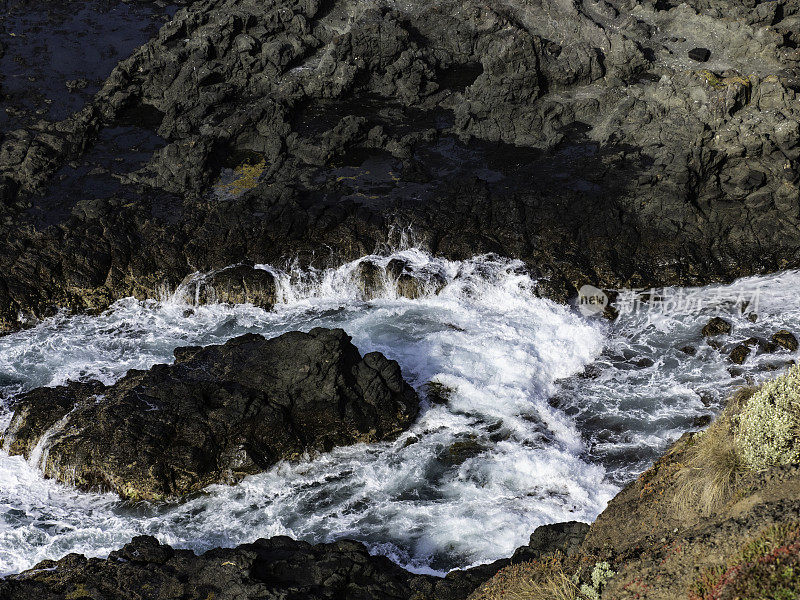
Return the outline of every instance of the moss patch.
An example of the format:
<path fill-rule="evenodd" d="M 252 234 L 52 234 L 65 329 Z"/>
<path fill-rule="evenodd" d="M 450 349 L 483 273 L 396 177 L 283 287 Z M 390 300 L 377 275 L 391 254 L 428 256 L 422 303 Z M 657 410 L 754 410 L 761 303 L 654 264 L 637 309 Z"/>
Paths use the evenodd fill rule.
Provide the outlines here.
<path fill-rule="evenodd" d="M 737 84 L 748 88 L 752 86 L 749 77 L 736 76 L 728 77 L 719 77 L 711 71 L 706 69 L 698 71 L 698 73 L 713 89 L 722 90 L 729 86 Z"/>
<path fill-rule="evenodd" d="M 268 167 L 265 160 L 262 156 L 257 163 L 252 159 L 242 163 L 235 167 L 226 176 L 222 176 L 216 185 L 214 186 L 217 194 L 223 197 L 237 197 L 257 186 L 261 177 Z"/>

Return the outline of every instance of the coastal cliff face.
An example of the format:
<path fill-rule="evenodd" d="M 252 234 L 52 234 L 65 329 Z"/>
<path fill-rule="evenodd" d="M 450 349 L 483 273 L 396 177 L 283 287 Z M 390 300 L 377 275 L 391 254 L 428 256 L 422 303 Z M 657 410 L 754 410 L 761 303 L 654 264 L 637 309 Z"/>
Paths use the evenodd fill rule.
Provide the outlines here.
<path fill-rule="evenodd" d="M 0 134 L 0 194 L 5 244 L 0 252 L 0 322 L 5 331 L 26 325 L 60 307 L 96 310 L 123 296 L 153 297 L 161 285 L 175 286 L 190 272 L 298 256 L 302 262 L 348 260 L 369 252 L 409 225 L 434 253 L 461 259 L 488 250 L 524 260 L 540 281 L 540 294 L 563 300 L 585 282 L 606 286 L 706 283 L 798 265 L 799 76 L 796 1 L 676 4 L 633 0 L 586 2 L 362 2 L 343 0 L 203 0 L 178 11 L 150 41 L 121 61 L 83 109 L 59 122 L 42 121 Z"/>

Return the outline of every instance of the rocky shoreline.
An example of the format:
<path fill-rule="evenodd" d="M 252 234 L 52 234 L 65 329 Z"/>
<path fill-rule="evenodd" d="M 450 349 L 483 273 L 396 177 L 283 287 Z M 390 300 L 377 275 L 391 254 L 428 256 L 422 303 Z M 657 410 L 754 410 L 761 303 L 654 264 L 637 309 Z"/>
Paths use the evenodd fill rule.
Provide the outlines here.
<path fill-rule="evenodd" d="M 384 557 L 370 555 L 362 544 L 346 540 L 328 544 L 311 544 L 280 537 L 260 540 L 231 549 L 216 549 L 199 556 L 189 551 L 175 550 L 151 537 L 141 536 L 103 560 L 71 555 L 59 561 L 45 561 L 29 571 L 0 581 L 0 597 L 5 599 L 96 598 L 151 598 L 166 597 L 183 599 L 208 598 L 277 598 L 329 599 L 345 597 L 349 599 L 458 600 L 466 598 L 480 585 L 510 563 L 508 559 L 462 571 L 453 571 L 443 578 L 409 573 Z M 518 549 L 515 560 L 532 560 L 557 551 L 573 552 L 586 534 L 587 525 L 578 523 L 564 523 L 540 528 L 532 535 L 530 543 Z"/>
<path fill-rule="evenodd" d="M 6 332 L 35 321 L 59 307 L 94 311 L 123 296 L 153 297 L 161 285 L 175 286 L 188 274 L 245 262 L 276 263 L 294 257 L 305 263 L 351 260 L 387 243 L 398 228 L 409 227 L 436 254 L 460 259 L 488 251 L 524 260 L 539 281 L 542 295 L 563 301 L 586 281 L 602 287 L 701 284 L 798 266 L 799 133 L 797 99 L 799 58 L 795 27 L 799 8 L 790 0 L 757 4 L 699 3 L 695 6 L 635 1 L 559 4 L 455 2 L 365 3 L 309 0 L 277 2 L 197 1 L 176 13 L 152 40 L 121 61 L 85 108 L 64 120 L 1 133 L 0 178 L 5 245 L 0 256 L 0 319 Z M 132 143 L 105 162 L 92 151 L 116 139 Z M 691 47 L 709 48 L 710 60 L 701 63 L 687 57 Z"/>
<path fill-rule="evenodd" d="M 534 595 L 565 573 L 573 573 L 563 584 L 566 599 L 641 598 L 656 600 L 683 597 L 712 600 L 709 590 L 742 584 L 735 577 L 719 579 L 719 565 L 753 567 L 738 554 L 740 548 L 767 546 L 765 564 L 771 564 L 772 549 L 788 548 L 789 563 L 800 556 L 800 452 L 793 428 L 800 425 L 800 413 L 792 398 L 800 398 L 800 366 L 756 389 L 743 388 L 730 399 L 724 412 L 707 430 L 684 434 L 655 464 L 617 494 L 593 524 L 570 522 L 542 526 L 511 557 L 468 569 L 450 571 L 444 578 L 410 572 L 383 556 L 371 554 L 365 545 L 350 540 L 313 544 L 280 536 L 198 555 L 188 550 L 177 550 L 149 536 L 139 536 L 104 560 L 71 554 L 59 560 L 47 560 L 22 573 L 0 580 L 0 599 L 53 598 L 133 599 L 138 598 L 405 598 L 419 600 L 483 600 L 555 597 Z M 419 398 L 403 379 L 397 364 L 377 352 L 361 356 L 343 331 L 316 328 L 307 334 L 292 332 L 270 340 L 250 333 L 217 346 L 177 348 L 174 365 L 157 365 L 148 371 L 132 371 L 111 387 L 93 382 L 35 389 L 14 401 L 14 417 L 0 440 L 5 450 L 35 461 L 47 476 L 86 489 L 111 490 L 130 500 L 181 499 L 215 482 L 234 484 L 244 476 L 265 470 L 278 460 L 292 460 L 304 452 L 329 450 L 335 445 L 384 439 L 407 427 L 417 414 Z M 702 329 L 702 335 L 723 350 L 736 336 L 729 322 L 715 316 Z M 770 351 L 797 349 L 797 338 L 783 329 L 773 334 Z M 782 420 L 789 419 L 790 428 L 780 434 Z"/>
<path fill-rule="evenodd" d="M 800 267 L 800 7 L 797 0 L 756 1 L 532 0 L 197 0 L 182 8 L 165 3 L 125 2 L 126 37 L 104 50 L 109 69 L 74 79 L 28 63 L 14 28 L 36 21 L 39 31 L 63 22 L 76 3 L 64 0 L 44 18 L 42 6 L 13 4 L 0 18 L 0 58 L 31 70 L 27 82 L 0 78 L 0 236 L 0 335 L 28 327 L 59 311 L 99 312 L 123 297 L 154 298 L 178 288 L 191 303 L 249 303 L 270 311 L 278 301 L 276 277 L 256 264 L 331 266 L 394 246 L 408 233 L 433 254 L 458 260 L 489 252 L 522 260 L 543 297 L 566 303 L 585 282 L 603 288 L 698 285 Z M 773 411 L 780 395 L 764 400 L 767 388 L 732 398 L 728 410 L 704 433 L 685 434 L 654 466 L 620 492 L 591 526 L 573 522 L 540 527 L 511 558 L 438 577 L 411 573 L 351 540 L 316 545 L 279 537 L 196 555 L 142 535 L 103 560 L 72 554 L 0 580 L 0 600 L 52 598 L 386 598 L 497 600 L 529 585 L 571 598 L 676 598 L 676 590 L 698 600 L 740 597 L 743 572 L 773 584 L 775 557 L 800 570 L 800 476 L 795 458 L 750 466 L 740 423 L 754 423 L 754 398 Z M 395 362 L 376 352 L 361 356 L 342 330 L 315 330 L 270 339 L 248 334 L 217 346 L 178 348 L 175 363 L 131 372 L 112 386 L 93 381 L 36 389 L 15 400 L 15 414 L 1 441 L 5 450 L 38 463 L 48 476 L 84 489 L 111 490 L 132 501 L 175 499 L 215 483 L 235 483 L 283 460 L 351 444 L 391 439 L 414 422 L 420 401 Z M 362 262 L 353 283 L 367 301 L 386 285 L 407 299 L 440 293 L 442 277 L 393 261 L 385 266 Z M 770 338 L 715 342 L 735 366 L 752 354 L 798 349 L 795 334 L 781 329 Z M 88 20 L 67 25 L 84 36 L 111 18 L 112 2 L 91 4 Z M 711 321 L 702 335 L 713 338 L 731 331 L 724 321 Z M 69 103 L 50 111 L 62 82 L 72 95 Z"/>
<path fill-rule="evenodd" d="M 737 466 L 712 483 L 705 479 L 723 464 L 719 458 L 709 458 L 708 449 L 728 448 L 730 418 L 746 412 L 752 391 L 735 395 L 726 412 L 708 431 L 685 434 L 648 470 L 621 491 L 592 525 L 574 522 L 542 526 L 509 558 L 469 569 L 452 571 L 444 578 L 410 573 L 384 557 L 371 555 L 363 544 L 347 540 L 315 545 L 282 537 L 263 539 L 231 549 L 216 549 L 198 556 L 188 550 L 176 550 L 148 536 L 139 536 L 104 560 L 71 554 L 57 561 L 47 560 L 22 573 L 0 580 L 0 598 L 11 600 L 54 598 L 132 599 L 145 598 L 302 598 L 306 599 L 359 598 L 398 598 L 418 600 L 490 600 L 514 598 L 552 598 L 559 589 L 566 598 L 643 599 L 656 600 L 686 597 L 700 600 L 734 597 L 717 593 L 756 586 L 760 593 L 797 590 L 797 580 L 791 574 L 800 558 L 800 468 L 796 462 L 774 463 L 758 470 Z M 709 489 L 719 493 L 712 498 L 705 497 Z"/>

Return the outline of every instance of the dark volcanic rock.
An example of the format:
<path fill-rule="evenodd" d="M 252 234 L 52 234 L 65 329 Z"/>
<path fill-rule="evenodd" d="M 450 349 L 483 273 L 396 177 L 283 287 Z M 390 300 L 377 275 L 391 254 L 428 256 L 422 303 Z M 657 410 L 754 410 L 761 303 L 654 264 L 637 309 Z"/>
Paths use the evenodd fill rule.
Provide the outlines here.
<path fill-rule="evenodd" d="M 467 576 L 460 581 L 413 575 L 383 556 L 371 556 L 362 544 L 349 541 L 313 545 L 283 537 L 264 539 L 232 549 L 215 549 L 198 557 L 188 550 L 175 550 L 151 537 L 141 536 L 103 560 L 72 554 L 58 561 L 45 561 L 29 571 L 0 581 L 0 596 L 5 600 L 53 600 L 67 598 L 92 598 L 100 600 L 135 600 L 165 598 L 180 600 L 216 599 L 265 600 L 332 600 L 342 598 L 357 600 L 463 599 L 480 583 Z"/>
<path fill-rule="evenodd" d="M 456 441 L 442 451 L 438 458 L 441 463 L 447 467 L 459 466 L 468 460 L 481 454 L 489 449 L 483 442 L 473 438 L 467 438 Z"/>
<path fill-rule="evenodd" d="M 269 272 L 262 269 L 257 269 L 247 265 L 238 265 L 218 270 L 205 276 L 195 277 L 184 283 L 185 295 L 185 300 L 191 303 L 205 304 L 219 302 L 235 304 L 250 303 L 266 310 L 272 309 L 276 300 L 276 284 L 274 276 Z"/>
<path fill-rule="evenodd" d="M 103 0 L 4 0 L 0 5 L 0 82 L 5 77 L 5 84 L 0 91 L 0 131 L 10 131 L 22 125 L 29 125 L 43 119 L 63 119 L 82 107 L 98 89 L 115 65 L 152 37 L 176 9 L 162 2 L 107 2 Z M 75 95 L 64 94 L 65 88 Z"/>
<path fill-rule="evenodd" d="M 455 259 L 490 251 L 524 260 L 548 296 L 564 300 L 586 281 L 603 288 L 699 284 L 800 265 L 800 104 L 797 95 L 800 68 L 794 0 L 758 4 L 735 0 L 709 11 L 640 0 L 582 3 L 458 0 L 391 2 L 359 0 L 203 0 L 177 12 L 152 40 L 118 64 L 93 98 L 74 116 L 0 134 L 0 232 L 8 242 L 0 250 L 0 330 L 13 330 L 62 306 L 78 310 L 102 308 L 122 296 L 152 297 L 164 283 L 173 288 L 191 272 L 298 257 L 301 263 L 351 260 L 369 253 L 406 225 L 434 252 Z M 81 189 L 82 173 L 93 171 L 91 147 L 109 140 L 125 140 L 102 176 L 117 186 Z M 699 70 L 685 55 L 690 47 L 708 48 L 726 71 Z"/>
<path fill-rule="evenodd" d="M 729 322 L 719 317 L 714 317 L 704 326 L 701 332 L 704 337 L 711 337 L 723 334 L 727 334 L 730 333 L 732 328 Z"/>
<path fill-rule="evenodd" d="M 38 441 L 46 435 L 46 453 L 41 466 L 46 476 L 83 487 L 109 488 L 130 499 L 157 499 L 179 496 L 217 482 L 236 482 L 244 476 L 264 470 L 279 460 L 295 458 L 307 451 L 328 451 L 334 446 L 387 439 L 406 428 L 418 413 L 418 396 L 403 380 L 398 364 L 375 352 L 361 357 L 343 330 L 317 329 L 308 333 L 292 332 L 270 340 L 250 333 L 218 346 L 177 349 L 175 365 L 157 365 L 148 371 L 132 371 L 112 387 L 94 383 L 74 383 L 61 387 L 36 389 L 16 401 L 14 418 L 5 434 L 4 445 L 9 452 L 30 457 Z"/>
<path fill-rule="evenodd" d="M 775 352 L 778 348 L 778 344 L 768 340 L 758 337 L 751 337 L 744 341 L 743 344 L 749 347 L 756 347 L 759 353 L 771 353 Z"/>
<path fill-rule="evenodd" d="M 747 345 L 743 344 L 739 344 L 732 350 L 729 356 L 730 360 L 736 364 L 743 364 L 752 351 Z"/>
<path fill-rule="evenodd" d="M 370 261 L 366 260 L 359 263 L 356 268 L 354 275 L 356 279 L 356 285 L 361 292 L 364 298 L 368 300 L 379 297 L 384 288 L 384 270 L 378 265 Z"/>
<path fill-rule="evenodd" d="M 147 600 L 167 597 L 176 600 L 216 599 L 265 600 L 465 600 L 475 589 L 513 561 L 534 560 L 560 552 L 572 554 L 585 538 L 589 525 L 577 522 L 540 526 L 531 536 L 530 543 L 516 550 L 513 559 L 504 559 L 469 569 L 452 571 L 444 578 L 410 573 L 383 556 L 372 556 L 362 544 L 348 540 L 314 545 L 284 537 L 262 539 L 230 549 L 215 549 L 198 556 L 188 550 L 176 550 L 148 536 L 139 536 L 104 560 L 71 554 L 58 561 L 44 561 L 28 571 L 0 580 L 0 597 L 4 600 L 50 600 L 87 597 L 102 600 Z"/>
<path fill-rule="evenodd" d="M 396 281 L 396 288 L 399 296 L 411 299 L 415 299 L 427 295 L 432 295 L 437 294 L 446 286 L 446 281 L 440 274 L 420 274 L 402 273 Z"/>
<path fill-rule="evenodd" d="M 529 545 L 518 548 L 513 555 L 512 561 L 517 562 L 533 560 L 537 560 L 545 555 L 560 552 L 569 556 L 575 554 L 579 549 L 590 528 L 589 524 L 581 522 L 573 521 L 538 527 L 530 537 Z"/>
<path fill-rule="evenodd" d="M 694 48 L 688 51 L 688 57 L 692 60 L 699 62 L 707 62 L 711 56 L 711 52 L 706 48 Z"/>
<path fill-rule="evenodd" d="M 772 335 L 772 341 L 776 344 L 793 352 L 797 350 L 798 346 L 797 338 L 790 332 L 786 330 L 781 330 Z"/>

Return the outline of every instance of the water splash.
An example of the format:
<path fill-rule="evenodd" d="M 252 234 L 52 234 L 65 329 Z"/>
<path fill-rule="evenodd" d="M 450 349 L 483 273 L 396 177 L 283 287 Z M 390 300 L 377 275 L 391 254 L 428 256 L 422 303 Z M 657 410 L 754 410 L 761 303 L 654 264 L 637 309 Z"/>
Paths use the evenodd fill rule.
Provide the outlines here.
<path fill-rule="evenodd" d="M 345 328 L 362 353 L 377 350 L 399 361 L 405 377 L 423 393 L 431 380 L 454 390 L 444 405 L 426 401 L 418 422 L 395 442 L 338 449 L 310 461 L 283 464 L 232 487 L 215 486 L 183 502 L 159 506 L 122 503 L 115 496 L 78 492 L 43 478 L 30 464 L 0 452 L 0 572 L 14 572 L 73 551 L 100 557 L 138 534 L 151 534 L 175 546 L 203 550 L 281 533 L 316 542 L 351 537 L 417 571 L 437 572 L 507 556 L 538 524 L 567 520 L 593 520 L 617 489 L 698 418 L 717 409 L 728 391 L 773 362 L 788 361 L 794 354 L 754 355 L 732 376 L 727 358 L 704 341 L 698 332 L 712 312 L 722 311 L 734 325 L 733 342 L 747 336 L 767 336 L 780 327 L 800 332 L 799 274 L 794 272 L 756 279 L 765 285 L 755 324 L 724 299 L 704 310 L 630 314 L 613 324 L 583 318 L 568 308 L 534 297 L 535 284 L 518 261 L 483 255 L 467 261 L 446 261 L 409 247 L 329 269 L 260 266 L 276 275 L 280 301 L 270 313 L 248 305 L 187 305 L 177 293 L 160 302 L 124 299 L 99 316 L 61 314 L 30 329 L 0 339 L 0 388 L 5 399 L 34 387 L 95 378 L 111 384 L 130 370 L 170 361 L 175 346 L 213 344 L 250 331 L 270 336 L 320 326 Z M 400 296 L 391 260 L 400 260 L 411 276 L 438 280 L 415 301 Z M 355 273 L 366 260 L 378 266 L 382 282 L 367 294 L 356 283 Z M 744 283 L 696 289 L 698 294 L 732 293 Z M 687 344 L 697 348 L 693 357 L 679 350 Z"/>
<path fill-rule="evenodd" d="M 116 381 L 128 370 L 172 361 L 172 350 L 179 345 L 219 343 L 249 331 L 271 336 L 318 326 L 341 327 L 350 333 L 362 353 L 377 350 L 399 361 L 405 377 L 424 394 L 426 382 L 434 380 L 454 391 L 446 405 L 426 402 L 418 422 L 395 442 L 342 448 L 311 461 L 283 464 L 232 487 L 216 486 L 183 503 L 161 506 L 125 504 L 105 495 L 77 492 L 38 477 L 32 467 L 0 453 L 0 572 L 18 571 L 45 557 L 57 557 L 71 551 L 100 556 L 139 533 L 150 533 L 171 544 L 200 550 L 280 534 L 316 541 L 353 537 L 415 569 L 439 572 L 508 555 L 538 524 L 567 519 L 593 519 L 617 488 L 604 482 L 604 469 L 587 461 L 581 437 L 571 420 L 547 404 L 558 379 L 579 371 L 600 354 L 604 340 L 603 326 L 587 322 L 567 308 L 533 296 L 534 285 L 520 262 L 489 255 L 466 261 L 446 261 L 410 248 L 319 271 L 261 266 L 275 273 L 281 302 L 270 312 L 245 305 L 188 306 L 179 290 L 165 302 L 121 300 L 100 316 L 58 316 L 30 329 L 0 339 L 0 382 L 7 397 L 40 385 L 58 385 L 70 379 Z M 397 270 L 390 276 L 390 261 L 401 261 L 405 275 L 419 279 L 436 278 L 436 286 L 421 286 L 420 299 L 410 300 L 397 293 Z M 383 280 L 367 299 L 353 277 L 366 260 L 377 266 Z"/>

